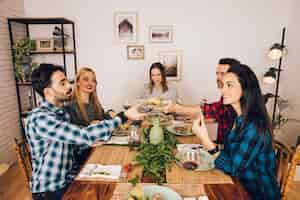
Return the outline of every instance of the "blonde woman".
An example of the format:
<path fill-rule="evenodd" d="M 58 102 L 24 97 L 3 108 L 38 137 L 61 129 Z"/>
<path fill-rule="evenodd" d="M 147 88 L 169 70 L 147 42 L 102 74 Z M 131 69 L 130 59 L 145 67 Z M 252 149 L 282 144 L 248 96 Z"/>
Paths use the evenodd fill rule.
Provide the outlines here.
<path fill-rule="evenodd" d="M 99 120 L 100 121 L 104 119 L 108 119 L 113 117 L 116 115 L 109 109 L 109 114 L 104 112 L 104 110 L 101 105 L 97 95 L 96 90 L 97 82 L 95 72 L 90 68 L 85 67 L 81 68 L 77 76 L 74 91 L 74 95 L 72 101 L 70 105 L 70 111 L 71 119 L 72 123 L 82 126 L 87 126 L 95 121 Z"/>
<path fill-rule="evenodd" d="M 85 67 L 80 69 L 79 73 L 77 75 L 74 90 L 74 94 L 71 102 L 67 109 L 71 117 L 71 123 L 76 124 L 82 127 L 87 126 L 91 124 L 105 119 L 109 119 L 113 118 L 116 114 L 111 110 L 108 111 L 108 113 L 105 113 L 98 98 L 96 91 L 97 82 L 95 72 L 90 68 Z M 78 151 L 75 154 L 75 160 L 79 165 L 83 164 L 86 158 L 89 154 L 90 150 L 89 148 L 80 147 Z"/>

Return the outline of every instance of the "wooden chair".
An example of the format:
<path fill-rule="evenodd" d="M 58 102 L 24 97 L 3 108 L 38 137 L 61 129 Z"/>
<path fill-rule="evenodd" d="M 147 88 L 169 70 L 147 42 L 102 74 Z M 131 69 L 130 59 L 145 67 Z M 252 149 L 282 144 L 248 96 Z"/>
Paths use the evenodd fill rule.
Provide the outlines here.
<path fill-rule="evenodd" d="M 282 200 L 287 200 L 287 195 L 291 189 L 293 184 L 293 180 L 296 170 L 296 166 L 300 164 L 300 145 L 298 145 L 294 154 L 293 155 L 291 163 L 289 168 L 288 171 L 287 177 L 285 182 L 282 187 L 283 189 L 281 193 L 282 195 Z"/>
<path fill-rule="evenodd" d="M 32 173 L 32 168 L 31 157 L 28 142 L 27 144 L 26 140 L 18 141 L 18 140 L 16 137 L 15 140 L 14 147 L 16 152 L 19 165 L 24 176 L 26 181 L 27 186 L 29 187 L 29 184 Z"/>
<path fill-rule="evenodd" d="M 277 176 L 277 180 L 282 194 L 283 190 L 283 186 L 286 181 L 288 172 L 288 168 L 289 164 L 292 154 L 292 152 L 289 147 L 280 142 L 275 140 L 275 146 L 276 162 L 277 170 L 276 172 Z"/>

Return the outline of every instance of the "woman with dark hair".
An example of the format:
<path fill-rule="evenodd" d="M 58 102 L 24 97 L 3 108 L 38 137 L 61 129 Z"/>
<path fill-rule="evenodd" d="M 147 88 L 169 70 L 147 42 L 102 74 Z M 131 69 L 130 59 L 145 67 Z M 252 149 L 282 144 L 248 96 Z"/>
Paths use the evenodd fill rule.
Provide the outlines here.
<path fill-rule="evenodd" d="M 224 104 L 232 106 L 237 114 L 232 130 L 227 135 L 224 142 L 224 149 L 219 151 L 217 145 L 213 143 L 209 137 L 202 118 L 200 123 L 200 119 L 196 120 L 193 125 L 193 130 L 197 135 L 206 149 L 215 157 L 215 167 L 236 178 L 240 181 L 254 200 L 263 199 L 270 199 L 275 200 L 280 199 L 280 193 L 275 173 L 276 169 L 276 159 L 272 144 L 273 141 L 271 125 L 264 102 L 263 96 L 257 79 L 253 71 L 247 65 L 233 65 L 228 71 L 223 79 L 224 85 L 222 91 L 223 100 Z"/>
<path fill-rule="evenodd" d="M 178 100 L 178 95 L 176 87 L 173 85 L 168 85 L 166 78 L 165 70 L 162 64 L 158 62 L 157 63 L 153 63 L 150 68 L 149 75 L 150 82 L 145 88 L 143 97 L 148 99 L 151 98 L 159 98 L 168 100 L 172 100 L 172 102 L 177 102 Z"/>

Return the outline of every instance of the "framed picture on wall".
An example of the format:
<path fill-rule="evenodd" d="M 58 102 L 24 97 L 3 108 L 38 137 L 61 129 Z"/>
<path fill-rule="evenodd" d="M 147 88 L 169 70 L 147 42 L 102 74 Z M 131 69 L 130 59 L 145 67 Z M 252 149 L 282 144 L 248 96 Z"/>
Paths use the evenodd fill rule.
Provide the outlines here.
<path fill-rule="evenodd" d="M 150 26 L 149 29 L 149 39 L 151 43 L 169 43 L 173 42 L 173 26 L 167 25 L 165 26 L 161 25 L 157 25 L 155 26 Z"/>
<path fill-rule="evenodd" d="M 177 81 L 181 79 L 182 63 L 182 55 L 181 51 L 161 51 L 163 52 L 159 52 L 159 61 L 161 62 L 165 69 L 167 79 L 170 80 L 175 80 Z"/>
<path fill-rule="evenodd" d="M 114 30 L 115 40 L 119 43 L 133 43 L 137 42 L 137 13 L 135 12 L 115 12 L 114 15 Z"/>
<path fill-rule="evenodd" d="M 144 45 L 128 45 L 127 48 L 127 57 L 130 61 L 130 59 L 139 60 L 143 60 L 144 58 Z"/>

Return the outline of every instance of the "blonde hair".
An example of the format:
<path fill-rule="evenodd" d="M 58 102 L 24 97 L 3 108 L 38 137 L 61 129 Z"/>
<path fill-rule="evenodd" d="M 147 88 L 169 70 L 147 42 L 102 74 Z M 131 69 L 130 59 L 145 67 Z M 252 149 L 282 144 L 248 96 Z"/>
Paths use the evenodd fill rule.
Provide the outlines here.
<path fill-rule="evenodd" d="M 84 105 L 84 102 L 82 101 L 80 91 L 78 86 L 77 85 L 78 82 L 81 76 L 88 72 L 92 73 L 96 81 L 96 75 L 94 71 L 90 68 L 86 67 L 84 67 L 80 69 L 76 77 L 75 88 L 73 99 L 77 104 L 78 105 L 80 114 L 82 118 L 87 123 L 89 123 L 89 121 L 86 109 Z M 103 112 L 102 107 L 98 98 L 97 95 L 96 88 L 95 91 L 92 92 L 89 98 L 94 108 L 97 119 L 102 120 L 103 118 L 104 113 Z"/>

